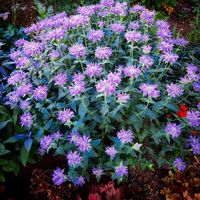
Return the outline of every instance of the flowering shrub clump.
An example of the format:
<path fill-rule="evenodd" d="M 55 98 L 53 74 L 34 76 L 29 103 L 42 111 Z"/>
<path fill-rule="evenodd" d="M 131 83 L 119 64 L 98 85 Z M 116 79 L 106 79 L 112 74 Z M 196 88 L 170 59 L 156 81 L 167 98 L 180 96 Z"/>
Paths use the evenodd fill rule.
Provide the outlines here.
<path fill-rule="evenodd" d="M 61 13 L 41 21 L 25 29 L 25 33 L 29 36 L 30 41 L 22 40 L 16 42 L 17 50 L 11 53 L 11 57 L 16 64 L 16 69 L 8 79 L 6 102 L 13 110 L 20 109 L 20 113 L 18 119 L 20 124 L 24 129 L 24 134 L 29 133 L 29 141 L 35 141 L 40 143 L 39 151 L 42 156 L 51 149 L 55 150 L 55 155 L 66 155 L 66 169 L 57 168 L 52 175 L 54 184 L 60 185 L 67 179 L 80 187 L 89 179 L 90 173 L 98 179 L 104 174 L 111 174 L 112 178 L 120 180 L 127 176 L 129 169 L 135 166 L 139 166 L 143 169 L 152 167 L 157 163 L 159 167 L 163 165 L 171 165 L 182 171 L 186 168 L 186 156 L 192 153 L 200 155 L 200 142 L 197 135 L 190 136 L 191 131 L 199 132 L 200 116 L 199 105 L 197 101 L 199 97 L 199 70 L 196 63 L 191 64 L 180 60 L 180 56 L 184 51 L 184 46 L 188 43 L 182 38 L 173 38 L 167 22 L 162 20 L 155 20 L 156 13 L 138 5 L 130 8 L 125 2 L 121 3 L 110 0 L 101 0 L 99 4 L 77 8 L 77 15 L 69 16 L 65 13 Z M 30 150 L 29 146 L 27 140 L 24 144 L 26 151 Z"/>

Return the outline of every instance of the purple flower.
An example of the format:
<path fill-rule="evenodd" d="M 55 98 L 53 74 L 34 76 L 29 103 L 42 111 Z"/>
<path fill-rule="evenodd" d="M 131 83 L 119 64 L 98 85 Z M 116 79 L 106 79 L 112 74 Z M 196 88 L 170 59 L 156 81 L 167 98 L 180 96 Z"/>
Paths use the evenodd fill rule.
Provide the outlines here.
<path fill-rule="evenodd" d="M 125 16 L 127 13 L 127 7 L 128 9 L 127 4 L 126 2 L 119 3 L 121 2 L 116 2 L 115 6 L 110 8 L 110 13 L 115 15 L 118 16 Z"/>
<path fill-rule="evenodd" d="M 76 146 L 78 147 L 79 151 L 83 152 L 88 151 L 91 149 L 91 139 L 88 137 L 84 135 L 83 136 L 79 136 L 75 142 Z"/>
<path fill-rule="evenodd" d="M 33 95 L 36 100 L 44 100 L 47 96 L 47 86 L 43 85 L 44 86 L 39 86 L 33 91 Z"/>
<path fill-rule="evenodd" d="M 184 171 L 186 167 L 186 163 L 180 158 L 176 158 L 174 161 L 174 163 L 173 163 L 176 168 L 180 171 Z"/>
<path fill-rule="evenodd" d="M 105 22 L 104 21 L 100 21 L 97 23 L 99 27 L 103 28 L 105 26 Z"/>
<path fill-rule="evenodd" d="M 51 135 L 47 135 L 49 136 L 44 136 L 40 141 L 40 149 L 43 151 L 41 152 L 46 152 L 46 150 L 50 147 L 53 142 L 53 139 Z"/>
<path fill-rule="evenodd" d="M 178 138 L 178 137 L 181 133 L 181 127 L 175 123 L 168 123 L 165 129 L 166 133 L 172 136 L 172 138 Z"/>
<path fill-rule="evenodd" d="M 140 16 L 140 19 L 144 21 L 149 24 L 153 24 L 154 22 L 154 18 L 156 13 L 154 11 L 150 11 L 146 9 L 147 10 L 143 10 Z"/>
<path fill-rule="evenodd" d="M 130 99 L 130 95 L 125 93 L 121 93 L 117 94 L 117 101 L 121 103 L 125 103 Z"/>
<path fill-rule="evenodd" d="M 121 23 L 114 23 L 110 25 L 111 30 L 116 33 L 120 33 L 124 31 L 125 30 L 125 26 Z"/>
<path fill-rule="evenodd" d="M 143 66 L 148 67 L 152 66 L 154 62 L 152 58 L 148 55 L 142 55 L 139 60 L 140 64 Z"/>
<path fill-rule="evenodd" d="M 198 102 L 197 107 L 199 110 L 200 108 L 200 102 Z"/>
<path fill-rule="evenodd" d="M 82 176 L 80 176 L 76 178 L 75 185 L 79 186 L 83 186 L 85 183 L 85 178 Z"/>
<path fill-rule="evenodd" d="M 78 152 L 76 151 L 72 152 L 71 150 L 67 155 L 68 165 L 72 167 L 75 167 L 81 163 L 82 159 L 82 158 Z"/>
<path fill-rule="evenodd" d="M 139 86 L 139 87 L 142 92 L 144 96 L 153 97 L 151 98 L 156 98 L 161 95 L 160 94 L 160 93 L 157 89 L 158 86 L 155 84 L 148 84 L 144 83 Z"/>
<path fill-rule="evenodd" d="M 18 95 L 17 96 L 16 92 L 11 92 L 7 94 L 6 97 L 8 100 L 6 103 L 12 105 L 18 103 L 20 99 Z"/>
<path fill-rule="evenodd" d="M 112 52 L 111 48 L 107 47 L 97 47 L 97 49 L 95 51 L 95 56 L 99 59 L 104 59 L 108 60 L 112 54 Z"/>
<path fill-rule="evenodd" d="M 51 136 L 53 140 L 58 140 L 62 138 L 63 136 L 63 134 L 59 131 L 52 133 Z"/>
<path fill-rule="evenodd" d="M 137 42 L 141 40 L 142 38 L 142 36 L 140 32 L 136 31 L 128 31 L 127 33 L 126 31 L 125 37 L 128 42 Z"/>
<path fill-rule="evenodd" d="M 31 57 L 37 56 L 41 53 L 44 48 L 44 45 L 42 43 L 36 42 L 33 41 L 33 42 L 26 41 L 23 46 L 23 52 L 28 56 L 33 56 Z"/>
<path fill-rule="evenodd" d="M 135 67 L 136 66 L 129 66 L 123 69 L 123 73 L 127 76 L 131 78 L 136 78 L 141 74 L 141 70 L 140 69 Z"/>
<path fill-rule="evenodd" d="M 86 51 L 85 47 L 81 44 L 76 44 L 72 46 L 69 48 L 69 53 L 77 58 L 79 58 L 85 56 L 86 52 Z"/>
<path fill-rule="evenodd" d="M 93 168 L 92 172 L 96 177 L 100 178 L 102 176 L 103 172 L 104 171 L 100 168 Z"/>
<path fill-rule="evenodd" d="M 17 71 L 17 72 L 12 73 L 10 77 L 9 77 L 7 81 L 8 83 L 8 85 L 15 85 L 21 81 L 23 81 L 26 77 L 26 76 L 25 72 L 21 71 Z"/>
<path fill-rule="evenodd" d="M 104 93 L 108 96 L 114 93 L 116 89 L 114 85 L 112 84 L 107 80 L 102 80 L 97 84 L 96 88 L 97 90 L 97 92 L 102 93 Z"/>
<path fill-rule="evenodd" d="M 111 157 L 111 159 L 115 159 L 114 158 L 117 152 L 114 146 L 110 146 L 112 147 L 106 147 L 106 151 L 105 151 L 107 155 Z"/>
<path fill-rule="evenodd" d="M 107 81 L 111 83 L 112 85 L 117 86 L 121 83 L 121 73 L 117 72 L 112 73 L 111 71 L 107 76 Z"/>
<path fill-rule="evenodd" d="M 102 69 L 100 64 L 94 63 L 90 63 L 92 64 L 87 64 L 86 71 L 85 72 L 88 77 L 100 77 L 101 75 Z"/>
<path fill-rule="evenodd" d="M 116 176 L 121 177 L 128 175 L 128 168 L 127 167 L 122 165 L 121 163 L 119 166 L 115 167 L 115 172 Z"/>
<path fill-rule="evenodd" d="M 129 27 L 129 29 L 133 29 L 136 30 L 140 28 L 140 25 L 138 21 L 134 21 L 130 22 L 128 29 Z"/>
<path fill-rule="evenodd" d="M 69 142 L 72 143 L 77 143 L 75 142 L 79 139 L 80 135 L 78 131 L 73 131 L 69 133 L 68 137 L 67 137 Z"/>
<path fill-rule="evenodd" d="M 90 19 L 88 16 L 78 15 L 74 15 L 70 17 L 67 21 L 68 24 L 67 25 L 68 27 L 75 28 L 81 26 L 85 26 L 89 23 Z"/>
<path fill-rule="evenodd" d="M 191 143 L 191 147 L 192 147 L 193 154 L 198 155 L 200 155 L 200 143 L 198 139 L 197 139 Z"/>
<path fill-rule="evenodd" d="M 140 5 L 136 5 L 130 8 L 130 13 L 136 13 L 141 12 L 145 10 L 145 7 Z"/>
<path fill-rule="evenodd" d="M 177 54 L 171 53 L 167 53 L 163 54 L 163 59 L 165 63 L 169 63 L 172 64 L 176 62 L 179 57 Z"/>
<path fill-rule="evenodd" d="M 172 83 L 171 84 L 167 84 L 166 86 L 166 90 L 167 90 L 169 96 L 174 98 L 178 96 L 181 96 L 183 94 L 183 90 L 180 85 Z"/>
<path fill-rule="evenodd" d="M 32 126 L 33 122 L 33 117 L 30 112 L 29 112 L 22 114 L 20 117 L 20 122 L 21 126 L 23 126 L 27 128 L 30 128 Z"/>
<path fill-rule="evenodd" d="M 27 68 L 30 64 L 30 59 L 26 57 L 19 57 L 21 58 L 17 58 L 19 59 L 15 61 L 18 69 L 22 69 Z"/>
<path fill-rule="evenodd" d="M 69 122 L 71 119 L 72 118 L 74 117 L 74 112 L 69 109 L 64 109 L 63 111 L 59 111 L 58 117 L 58 121 L 59 120 L 63 123 Z"/>
<path fill-rule="evenodd" d="M 85 16 L 91 16 L 95 14 L 96 8 L 98 6 L 92 5 L 88 6 L 77 7 L 79 8 L 77 10 L 78 14 Z"/>
<path fill-rule="evenodd" d="M 163 52 L 164 53 L 171 52 L 173 49 L 173 44 L 170 43 L 165 41 L 161 41 L 160 45 L 159 46 L 159 50 Z"/>
<path fill-rule="evenodd" d="M 30 102 L 28 101 L 21 101 L 20 104 L 20 108 L 23 110 L 28 109 L 30 105 Z"/>
<path fill-rule="evenodd" d="M 123 144 L 130 143 L 133 141 L 133 134 L 131 130 L 122 130 L 118 132 L 117 131 L 117 136 L 119 139 Z"/>
<path fill-rule="evenodd" d="M 22 47 L 26 41 L 27 40 L 22 39 L 18 39 L 15 43 L 15 46 L 18 47 Z"/>
<path fill-rule="evenodd" d="M 56 171 L 55 169 L 52 175 L 53 176 L 52 179 L 53 183 L 54 181 L 54 184 L 59 186 L 60 185 L 64 182 L 65 182 L 65 180 L 64 169 L 57 168 Z"/>
<path fill-rule="evenodd" d="M 83 83 L 84 81 L 84 75 L 81 73 L 75 73 L 73 76 L 73 81 L 76 85 L 76 82 L 78 84 L 79 83 Z"/>
<path fill-rule="evenodd" d="M 188 41 L 183 38 L 178 38 L 175 40 L 175 44 L 180 46 L 184 46 L 188 44 Z"/>
<path fill-rule="evenodd" d="M 78 82 L 74 84 L 73 83 L 70 87 L 69 85 L 69 91 L 72 96 L 77 96 L 84 92 L 85 88 L 85 83 L 83 82 L 79 82 L 81 83 Z"/>
<path fill-rule="evenodd" d="M 88 39 L 94 43 L 98 42 L 96 41 L 101 41 L 101 40 L 104 36 L 104 32 L 100 30 L 91 30 L 89 34 Z"/>
<path fill-rule="evenodd" d="M 145 54 L 149 54 L 151 51 L 152 47 L 149 45 L 144 45 L 142 48 L 143 53 Z"/>
<path fill-rule="evenodd" d="M 188 111 L 187 114 L 186 118 L 187 118 L 191 126 L 197 127 L 196 126 L 198 127 L 200 124 L 200 112 L 198 111 Z"/>
<path fill-rule="evenodd" d="M 115 2 L 113 1 L 115 0 L 101 0 L 100 3 L 102 6 L 109 7 L 113 6 Z"/>
<path fill-rule="evenodd" d="M 18 87 L 16 91 L 16 94 L 20 97 L 24 97 L 26 95 L 31 94 L 32 90 L 32 85 L 30 83 L 26 83 L 26 85 L 24 82 L 24 84 Z"/>
<path fill-rule="evenodd" d="M 198 92 L 200 91 L 200 82 L 195 82 L 192 84 L 195 91 Z"/>
<path fill-rule="evenodd" d="M 67 77 L 66 73 L 60 73 L 58 74 L 54 77 L 55 85 L 64 86 L 65 85 L 67 81 Z"/>
<path fill-rule="evenodd" d="M 53 50 L 49 53 L 49 56 L 51 60 L 55 60 L 59 58 L 60 56 L 60 55 L 59 51 Z"/>

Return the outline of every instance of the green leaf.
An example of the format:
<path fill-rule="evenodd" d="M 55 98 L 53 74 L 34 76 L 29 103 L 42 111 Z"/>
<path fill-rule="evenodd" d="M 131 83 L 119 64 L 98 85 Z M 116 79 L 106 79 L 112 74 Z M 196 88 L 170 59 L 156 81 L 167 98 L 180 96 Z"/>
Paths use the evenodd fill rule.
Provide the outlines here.
<path fill-rule="evenodd" d="M 78 112 L 80 117 L 83 119 L 84 118 L 86 113 L 87 113 L 87 111 L 82 103 L 80 103 L 79 106 Z"/>
<path fill-rule="evenodd" d="M 4 155 L 10 152 L 9 150 L 6 150 L 4 144 L 0 143 L 0 156 L 3 155 Z"/>
<path fill-rule="evenodd" d="M 0 182 L 5 182 L 5 178 L 2 171 L 0 171 Z"/>
<path fill-rule="evenodd" d="M 179 108 L 176 104 L 170 103 L 172 104 L 167 104 L 166 107 L 170 110 L 176 112 L 180 111 L 179 110 Z"/>
<path fill-rule="evenodd" d="M 11 120 L 5 120 L 7 121 L 0 122 L 0 129 L 4 128 Z"/>
<path fill-rule="evenodd" d="M 29 156 L 29 152 L 26 150 L 24 146 L 22 146 L 20 153 L 20 158 L 23 165 L 26 166 Z"/>
<path fill-rule="evenodd" d="M 24 143 L 25 149 L 29 152 L 31 148 L 33 140 L 31 138 L 27 138 L 29 139 L 26 139 Z"/>

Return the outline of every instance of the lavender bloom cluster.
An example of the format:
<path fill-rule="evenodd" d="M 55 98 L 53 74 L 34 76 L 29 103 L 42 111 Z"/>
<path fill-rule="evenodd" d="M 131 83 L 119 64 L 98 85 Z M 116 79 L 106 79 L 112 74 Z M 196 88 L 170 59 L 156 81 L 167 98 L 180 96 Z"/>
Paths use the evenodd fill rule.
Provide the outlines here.
<path fill-rule="evenodd" d="M 24 131 L 32 131 L 36 144 L 39 140 L 39 152 L 42 156 L 52 148 L 56 155 L 64 155 L 66 159 L 67 171 L 57 167 L 52 175 L 52 180 L 56 185 L 60 185 L 67 180 L 78 186 L 82 186 L 89 178 L 89 173 L 99 179 L 104 173 L 111 172 L 113 178 L 119 180 L 128 175 L 129 170 L 139 157 L 142 160 L 143 153 L 147 152 L 146 147 L 153 148 L 158 144 L 160 150 L 166 147 L 166 137 L 170 145 L 177 145 L 181 140 L 187 142 L 188 134 L 188 129 L 199 131 L 200 119 L 198 102 L 185 113 L 185 119 L 177 116 L 179 104 L 189 102 L 187 94 L 192 96 L 192 102 L 197 101 L 199 94 L 199 83 L 200 75 L 197 63 L 181 63 L 181 54 L 188 42 L 182 38 L 173 38 L 169 25 L 165 20 L 155 20 L 156 13 L 140 5 L 130 6 L 125 2 L 117 2 L 113 0 L 101 0 L 98 4 L 94 5 L 79 7 L 76 14 L 69 16 L 64 12 L 40 21 L 24 29 L 29 40 L 21 39 L 15 42 L 16 49 L 10 53 L 10 57 L 16 65 L 16 69 L 7 80 L 5 102 L 11 109 L 20 111 L 18 120 Z M 199 138 L 190 138 L 188 152 L 199 155 Z M 186 167 L 186 163 L 179 158 L 173 158 L 172 165 L 182 172 Z M 173 117 L 162 120 L 167 113 L 171 113 Z M 175 78 L 170 78 L 179 71 L 183 72 Z M 148 145 L 143 145 L 144 141 L 149 141 Z M 183 155 L 180 151 L 173 155 Z M 143 166 L 147 166 L 146 162 Z"/>

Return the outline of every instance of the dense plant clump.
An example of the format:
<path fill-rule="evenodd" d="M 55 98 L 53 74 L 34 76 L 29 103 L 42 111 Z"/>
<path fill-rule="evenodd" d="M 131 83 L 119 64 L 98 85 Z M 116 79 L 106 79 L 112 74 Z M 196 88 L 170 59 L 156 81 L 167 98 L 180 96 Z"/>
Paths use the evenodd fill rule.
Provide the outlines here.
<path fill-rule="evenodd" d="M 173 166 L 180 170 L 184 170 L 186 166 L 186 156 L 192 153 L 198 155 L 200 154 L 200 142 L 197 136 L 190 135 L 191 131 L 199 132 L 200 118 L 199 105 L 198 101 L 200 88 L 199 79 L 199 70 L 195 63 L 180 62 L 179 57 L 184 51 L 184 47 L 188 42 L 182 38 L 173 38 L 167 22 L 162 20 L 155 20 L 156 13 L 138 5 L 130 7 L 124 2 L 120 3 L 109 0 L 102 0 L 99 4 L 77 8 L 78 14 L 69 16 L 64 12 L 41 21 L 25 29 L 25 33 L 30 37 L 29 41 L 21 39 L 16 42 L 17 50 L 11 53 L 11 58 L 16 64 L 16 69 L 8 79 L 6 102 L 13 110 L 21 110 L 17 121 L 24 129 L 24 137 L 20 133 L 21 138 L 25 140 L 22 152 L 22 159 L 25 164 L 27 155 L 31 148 L 33 141 L 40 142 L 39 152 L 42 156 L 51 149 L 55 150 L 55 155 L 66 155 L 66 169 L 56 168 L 52 175 L 52 179 L 56 185 L 60 185 L 67 180 L 81 187 L 92 174 L 99 180 L 102 175 L 107 174 L 120 181 L 128 174 L 129 169 L 135 166 L 139 166 L 143 169 L 148 168 L 152 169 L 157 162 L 159 167 L 169 165 Z M 192 99 L 192 104 L 188 100 Z"/>

